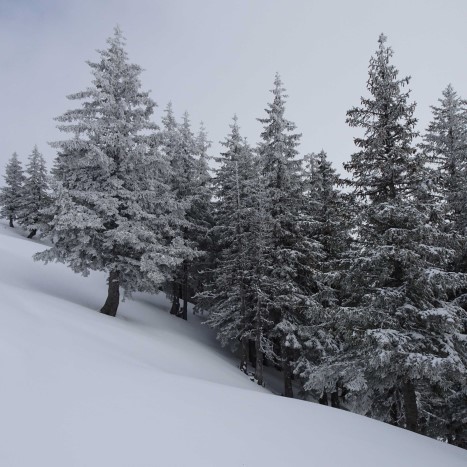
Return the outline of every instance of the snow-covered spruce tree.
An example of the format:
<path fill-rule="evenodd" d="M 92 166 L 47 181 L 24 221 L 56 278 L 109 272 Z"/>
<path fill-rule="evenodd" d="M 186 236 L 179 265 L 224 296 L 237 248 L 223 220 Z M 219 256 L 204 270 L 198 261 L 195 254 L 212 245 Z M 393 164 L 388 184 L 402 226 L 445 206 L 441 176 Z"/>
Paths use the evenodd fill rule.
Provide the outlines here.
<path fill-rule="evenodd" d="M 171 314 L 187 319 L 188 302 L 189 298 L 190 267 L 194 259 L 201 254 L 196 248 L 196 243 L 193 238 L 197 230 L 197 225 L 193 223 L 192 210 L 197 194 L 197 182 L 198 170 L 196 158 L 198 149 L 194 135 L 192 131 L 188 113 L 184 114 L 182 124 L 176 122 L 170 102 L 166 109 L 163 121 L 163 129 L 161 134 L 162 148 L 166 155 L 171 166 L 170 185 L 177 201 L 185 205 L 185 221 L 180 231 L 180 235 L 190 247 L 185 250 L 186 254 L 181 264 L 175 267 L 170 281 L 163 286 L 172 301 Z M 182 306 L 180 309 L 180 300 L 182 300 Z"/>
<path fill-rule="evenodd" d="M 217 252 L 213 271 L 204 291 L 198 295 L 198 307 L 209 312 L 207 323 L 217 330 L 219 339 L 223 345 L 231 344 L 235 348 L 240 347 L 240 369 L 246 373 L 249 357 L 249 343 L 257 340 L 255 335 L 259 335 L 256 355 L 261 364 L 255 364 L 257 381 L 262 385 L 262 367 L 263 355 L 273 348 L 271 343 L 264 342 L 263 334 L 267 340 L 267 332 L 257 334 L 257 329 L 265 328 L 264 323 L 261 319 L 264 313 L 261 301 L 258 308 L 258 295 L 261 289 L 261 281 L 260 268 L 265 273 L 263 248 L 260 248 L 267 236 L 264 230 L 264 223 L 260 217 L 260 192 L 258 167 L 251 148 L 241 136 L 235 115 L 231 128 L 231 132 L 222 144 L 226 149 L 216 160 L 219 164 L 214 181 L 215 208 L 214 212 L 215 224 L 211 233 L 216 242 Z"/>
<path fill-rule="evenodd" d="M 1 188 L 0 196 L 1 212 L 1 216 L 9 220 L 9 226 L 13 228 L 15 220 L 21 207 L 22 189 L 25 178 L 21 162 L 20 161 L 16 152 L 15 151 L 6 166 L 4 178 L 5 180 L 5 186 Z"/>
<path fill-rule="evenodd" d="M 324 256 L 321 260 L 320 270 L 330 271 L 339 266 L 335 262 L 339 262 L 344 252 L 349 248 L 349 231 L 351 227 L 351 220 L 354 215 L 351 199 L 341 192 L 339 187 L 342 183 L 325 152 L 322 152 L 305 156 L 304 181 L 305 206 L 304 210 L 308 215 L 309 228 L 308 235 L 319 244 Z M 324 302 L 334 302 L 332 298 L 326 299 L 322 298 Z"/>
<path fill-rule="evenodd" d="M 209 165 L 210 158 L 208 151 L 211 146 L 206 130 L 202 122 L 200 128 L 195 140 L 197 150 L 195 162 L 195 179 L 193 183 L 195 192 L 190 211 L 190 218 L 195 227 L 192 238 L 196 247 L 200 254 L 191 261 L 189 273 L 189 286 L 191 298 L 204 289 L 204 283 L 209 277 L 209 271 L 212 267 L 214 260 L 215 251 L 213 243 L 213 239 L 210 233 L 214 223 L 212 193 L 213 188 Z"/>
<path fill-rule="evenodd" d="M 467 224 L 467 113 L 466 102 L 459 97 L 451 85 L 448 85 L 442 94 L 439 107 L 432 106 L 433 117 L 424 135 L 420 148 L 425 154 L 430 163 L 431 171 L 429 178 L 436 200 L 440 205 L 447 223 L 445 228 L 460 235 L 465 237 Z M 455 267 L 463 272 L 467 272 L 467 245 L 464 237 L 462 247 L 456 256 Z"/>
<path fill-rule="evenodd" d="M 284 382 L 284 396 L 293 398 L 292 381 L 292 368 L 302 348 L 298 338 L 299 328 L 310 322 L 312 314 L 321 307 L 313 298 L 313 292 L 309 287 L 310 282 L 302 279 L 311 275 L 309 260 L 309 244 L 306 230 L 307 220 L 303 210 L 304 204 L 301 175 L 301 161 L 297 159 L 300 134 L 294 133 L 295 125 L 284 117 L 286 96 L 280 77 L 276 75 L 273 91 L 273 102 L 268 105 L 266 118 L 258 119 L 264 125 L 258 151 L 265 187 L 265 209 L 271 222 L 272 238 L 270 248 L 272 260 L 271 287 L 264 291 L 268 299 L 270 315 L 275 325 L 271 334 L 276 340 L 276 356 L 282 367 Z"/>
<path fill-rule="evenodd" d="M 443 229 L 448 232 L 454 232 L 458 237 L 459 243 L 452 266 L 456 271 L 467 272 L 467 203 L 467 116 L 466 101 L 460 98 L 451 85 L 448 85 L 439 100 L 439 106 L 432 106 L 433 117 L 424 135 L 420 148 L 425 154 L 430 164 L 430 177 L 434 200 L 439 210 Z M 449 385 L 446 391 L 436 388 L 426 406 L 426 410 L 430 415 L 426 424 L 426 432 L 431 436 L 444 439 L 451 443 L 467 448 L 467 393 L 465 384 Z M 467 296 L 458 297 L 457 301 L 463 308 L 467 308 Z"/>
<path fill-rule="evenodd" d="M 115 316 L 119 302 L 119 286 L 127 292 L 138 290 L 153 290 L 166 280 L 172 268 L 179 263 L 185 249 L 183 242 L 177 235 L 177 221 L 183 214 L 183 210 L 173 197 L 167 182 L 170 167 L 155 146 L 154 137 L 148 133 L 156 128 L 149 120 L 155 105 L 147 93 L 142 91 L 139 76 L 142 69 L 137 65 L 129 63 L 121 31 L 117 27 L 113 36 L 108 39 L 108 48 L 99 52 L 99 62 L 89 62 L 94 77 L 91 88 L 72 95 L 68 99 L 82 101 L 81 107 L 68 111 L 58 119 L 61 131 L 72 134 L 72 138 L 52 143 L 59 151 L 54 169 L 58 181 L 53 206 L 54 216 L 49 226 L 53 247 L 34 256 L 36 260 L 64 262 L 76 272 L 86 275 L 91 270 L 100 270 L 109 272 L 107 299 L 100 312 Z"/>
<path fill-rule="evenodd" d="M 381 34 L 376 55 L 371 58 L 367 86 L 370 96 L 361 100 L 361 106 L 348 110 L 347 121 L 350 126 L 364 129 L 364 136 L 353 139 L 358 149 L 344 167 L 352 174 L 351 184 L 355 195 L 360 199 L 357 242 L 353 260 L 343 285 L 347 290 L 345 306 L 340 309 L 341 332 L 345 339 L 345 347 L 327 376 L 331 378 L 341 377 L 351 392 L 365 394 L 370 415 L 420 432 L 430 415 L 425 409 L 436 390 L 449 391 L 459 386 L 465 387 L 466 369 L 466 313 L 453 299 L 466 282 L 464 275 L 446 270 L 454 251 L 455 239 L 439 229 L 438 223 L 432 221 L 432 200 L 424 194 L 420 174 L 424 173 L 425 159 L 414 148 L 415 129 L 414 104 L 409 102 L 410 91 L 403 91 L 410 78 L 399 79 L 397 69 L 390 63 L 394 51 L 386 45 L 386 37 Z"/>
<path fill-rule="evenodd" d="M 439 107 L 431 106 L 433 117 L 423 137 L 423 143 L 419 146 L 426 154 L 429 162 L 434 165 L 433 176 L 435 193 L 442 198 L 447 205 L 446 219 L 452 224 L 452 229 L 464 235 L 467 222 L 467 209 L 466 205 L 467 187 L 466 177 L 467 173 L 467 115 L 466 102 L 459 97 L 451 85 L 448 85 L 442 93 Z"/>
<path fill-rule="evenodd" d="M 341 347 L 337 327 L 340 318 L 338 311 L 341 297 L 340 284 L 346 272 L 346 253 L 350 245 L 350 231 L 355 214 L 351 199 L 339 190 L 340 179 L 324 151 L 305 156 L 305 164 L 303 172 L 304 180 L 305 206 L 304 211 L 307 216 L 307 233 L 309 273 L 304 279 L 308 282 L 307 286 L 314 292 L 314 299 L 320 303 L 322 308 L 314 313 L 309 323 L 299 329 L 303 342 L 303 349 L 295 370 L 303 380 L 305 389 L 314 389 L 315 395 L 321 394 L 323 400 L 329 400 L 326 394 L 331 393 L 330 404 L 338 407 L 338 389 L 334 383 L 329 386 L 322 382 L 318 384 L 317 372 L 322 372 L 338 353 Z"/>
<path fill-rule="evenodd" d="M 38 229 L 46 222 L 47 216 L 45 212 L 50 203 L 48 176 L 45 160 L 36 145 L 29 157 L 29 161 L 26 167 L 26 175 L 22 191 L 21 208 L 18 217 L 19 224 L 29 231 L 28 238 L 33 238 L 36 234 Z"/>

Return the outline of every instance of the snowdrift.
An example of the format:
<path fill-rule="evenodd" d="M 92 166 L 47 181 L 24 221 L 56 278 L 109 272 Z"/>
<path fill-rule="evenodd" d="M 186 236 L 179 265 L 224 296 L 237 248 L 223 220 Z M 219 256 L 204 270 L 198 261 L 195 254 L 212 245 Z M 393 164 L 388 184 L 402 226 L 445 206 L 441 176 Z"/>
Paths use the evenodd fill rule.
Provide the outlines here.
<path fill-rule="evenodd" d="M 31 256 L 44 247 L 40 242 L 28 240 L 16 229 L 10 229 L 3 223 L 0 229 L 0 466 L 5 467 L 183 467 L 187 466 L 218 467 L 330 466 L 365 467 L 467 466 L 467 452 L 424 437 L 359 416 L 310 403 L 278 397 L 255 385 L 235 367 L 235 362 L 219 350 L 210 331 L 191 315 L 187 324 L 167 313 L 168 304 L 163 297 L 138 295 L 122 304 L 117 319 L 97 313 L 105 298 L 105 276 L 97 273 L 83 279 L 62 265 L 34 263 Z"/>

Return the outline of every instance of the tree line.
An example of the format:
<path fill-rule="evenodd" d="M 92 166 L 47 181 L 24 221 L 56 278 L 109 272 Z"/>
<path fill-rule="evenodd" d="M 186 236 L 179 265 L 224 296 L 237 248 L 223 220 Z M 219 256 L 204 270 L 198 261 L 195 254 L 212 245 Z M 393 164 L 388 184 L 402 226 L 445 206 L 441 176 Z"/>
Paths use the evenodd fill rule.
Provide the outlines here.
<path fill-rule="evenodd" d="M 353 139 L 357 150 L 344 165 L 348 178 L 339 177 L 324 151 L 299 157 L 300 133 L 285 115 L 286 95 L 280 76 L 276 75 L 258 144 L 252 147 L 242 135 L 235 115 L 215 169 L 210 170 L 208 153 L 210 145 L 204 126 L 195 136 L 187 112 L 179 123 L 170 104 L 166 107 L 160 128 L 151 119 L 156 103 L 141 89 L 139 65 L 129 63 L 122 34 L 118 27 L 96 62 L 89 62 L 93 77 L 90 88 L 67 97 L 82 104 L 58 117 L 59 128 L 67 137 L 51 144 L 58 151 L 50 179 L 46 175 L 44 162 L 36 147 L 30 157 L 26 177 L 16 154 L 8 163 L 1 195 L 2 216 L 27 228 L 31 238 L 38 231 L 52 240 L 52 247 L 35 255 L 35 260 L 63 262 L 83 276 L 94 270 L 108 272 L 108 296 L 100 312 L 116 316 L 121 290 L 128 295 L 135 291 L 165 292 L 171 301 L 171 314 L 187 320 L 188 302 L 195 303 L 195 311 L 207 313 L 206 322 L 216 330 L 220 341 L 238 352 L 241 370 L 248 374 L 252 366 L 255 382 L 264 384 L 264 365 L 276 367 L 283 376 L 283 396 L 293 397 L 298 390 L 300 396 L 362 414 L 467 448 L 467 104 L 449 84 L 432 110 L 432 121 L 422 136 L 416 130 L 415 103 L 410 100 L 409 77 L 400 77 L 385 35 L 379 37 L 378 48 L 370 60 L 366 96 L 347 113 L 347 123 L 361 134 Z"/>

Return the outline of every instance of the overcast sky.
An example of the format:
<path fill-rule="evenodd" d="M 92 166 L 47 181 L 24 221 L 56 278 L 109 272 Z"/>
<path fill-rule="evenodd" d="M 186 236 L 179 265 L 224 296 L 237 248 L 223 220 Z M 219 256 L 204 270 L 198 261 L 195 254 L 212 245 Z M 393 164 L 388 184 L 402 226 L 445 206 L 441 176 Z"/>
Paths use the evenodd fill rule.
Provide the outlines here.
<path fill-rule="evenodd" d="M 159 104 L 153 119 L 158 123 L 167 102 L 171 100 L 178 116 L 188 109 L 196 129 L 203 119 L 213 143 L 211 155 L 219 151 L 219 142 L 228 133 L 232 115 L 237 113 L 242 131 L 252 144 L 257 142 L 261 127 L 256 118 L 263 117 L 276 71 L 280 72 L 289 96 L 286 116 L 295 123 L 302 134 L 301 155 L 325 149 L 339 171 L 354 149 L 352 140 L 356 130 L 346 127 L 345 114 L 366 92 L 367 69 L 370 56 L 376 51 L 379 33 L 384 32 L 395 52 L 393 61 L 403 76 L 410 75 L 413 100 L 418 103 L 416 114 L 422 131 L 430 119 L 430 105 L 435 104 L 447 84 L 451 82 L 460 95 L 467 97 L 467 0 L 320 1 L 308 0 L 127 0 L 0 0 L 0 169 L 3 174 L 5 163 L 15 150 L 24 161 L 35 143 L 50 163 L 55 153 L 46 143 L 61 138 L 53 118 L 77 104 L 67 100 L 65 95 L 86 89 L 91 79 L 90 69 L 84 61 L 97 59 L 96 49 L 105 47 L 105 41 L 118 23 L 127 39 L 127 48 L 131 61 L 145 68 L 142 79 L 144 89 L 150 89 L 152 98 Z"/>

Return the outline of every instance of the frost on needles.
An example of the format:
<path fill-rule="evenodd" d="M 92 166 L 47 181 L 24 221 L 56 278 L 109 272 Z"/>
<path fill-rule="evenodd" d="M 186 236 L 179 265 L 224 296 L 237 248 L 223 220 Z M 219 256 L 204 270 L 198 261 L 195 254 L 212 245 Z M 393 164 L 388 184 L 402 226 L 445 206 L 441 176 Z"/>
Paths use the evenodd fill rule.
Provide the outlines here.
<path fill-rule="evenodd" d="M 149 120 L 155 104 L 146 92 L 142 91 L 139 77 L 141 70 L 140 66 L 129 63 L 121 31 L 117 27 L 113 36 L 108 39 L 108 48 L 99 52 L 99 62 L 88 62 L 93 75 L 92 85 L 86 90 L 69 96 L 69 100 L 81 102 L 81 106 L 58 117 L 59 129 L 71 137 L 51 144 L 59 151 L 55 166 L 57 185 L 53 201 L 54 216 L 49 226 L 53 247 L 35 255 L 36 260 L 64 262 L 76 272 L 87 275 L 90 270 L 103 270 L 109 273 L 108 297 L 101 311 L 112 316 L 116 314 L 119 301 L 119 286 L 127 292 L 138 290 L 153 291 L 168 278 L 173 267 L 181 262 L 189 249 L 182 238 L 179 224 L 184 215 L 183 208 L 172 192 L 169 185 L 170 165 L 163 153 L 159 151 L 153 134 L 157 127 Z"/>

